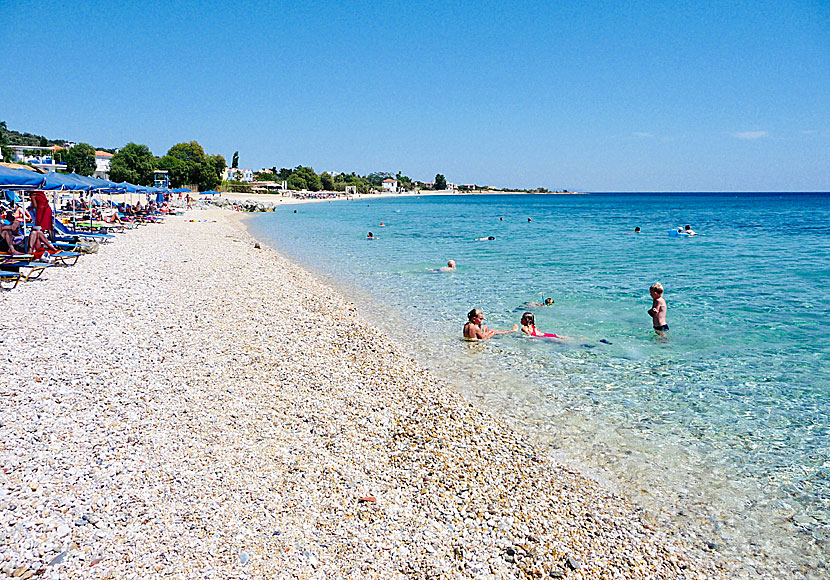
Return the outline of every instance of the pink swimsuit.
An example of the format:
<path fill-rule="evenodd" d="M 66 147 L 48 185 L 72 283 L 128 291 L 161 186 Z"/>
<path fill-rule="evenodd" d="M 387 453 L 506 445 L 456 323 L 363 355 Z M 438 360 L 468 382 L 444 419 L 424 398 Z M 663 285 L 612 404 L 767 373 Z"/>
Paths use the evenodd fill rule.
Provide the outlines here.
<path fill-rule="evenodd" d="M 535 325 L 531 327 L 533 332 L 532 332 L 531 336 L 538 337 L 550 337 L 557 338 L 559 337 L 555 334 L 551 333 L 538 333 L 538 332 L 535 326 Z"/>

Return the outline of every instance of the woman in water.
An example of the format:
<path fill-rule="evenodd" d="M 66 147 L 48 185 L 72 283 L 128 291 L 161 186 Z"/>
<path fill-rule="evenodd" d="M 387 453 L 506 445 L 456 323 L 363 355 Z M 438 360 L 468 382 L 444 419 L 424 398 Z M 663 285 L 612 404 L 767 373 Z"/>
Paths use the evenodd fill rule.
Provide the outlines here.
<path fill-rule="evenodd" d="M 468 321 L 463 328 L 463 335 L 466 340 L 486 340 L 496 335 L 508 334 L 518 330 L 518 325 L 514 325 L 511 330 L 501 330 L 497 331 L 489 328 L 484 324 L 484 316 L 482 310 L 475 308 L 468 313 Z"/>
<path fill-rule="evenodd" d="M 536 337 L 555 338 L 565 338 L 552 333 L 545 333 L 539 332 L 535 325 L 535 318 L 533 313 L 529 312 L 525 312 L 522 316 L 521 321 L 521 328 L 522 332 L 530 336 Z"/>

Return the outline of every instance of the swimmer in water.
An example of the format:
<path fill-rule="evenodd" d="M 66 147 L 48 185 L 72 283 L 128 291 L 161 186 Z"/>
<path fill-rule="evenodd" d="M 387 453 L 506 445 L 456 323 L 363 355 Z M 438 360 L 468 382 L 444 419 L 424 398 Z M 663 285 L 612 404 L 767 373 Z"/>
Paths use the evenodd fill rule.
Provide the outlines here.
<path fill-rule="evenodd" d="M 386 224 L 384 222 L 380 222 L 380 224 L 379 224 L 381 227 L 385 227 Z"/>
<path fill-rule="evenodd" d="M 468 313 L 468 321 L 463 328 L 463 335 L 465 339 L 476 341 L 481 340 L 487 340 L 493 336 L 511 333 L 518 330 L 518 325 L 514 325 L 511 330 L 504 330 L 498 331 L 487 328 L 484 324 L 484 317 L 483 312 L 479 309 L 475 308 Z"/>
<path fill-rule="evenodd" d="M 522 332 L 530 336 L 536 337 L 553 338 L 566 338 L 552 333 L 545 333 L 539 332 L 535 325 L 535 318 L 533 313 L 529 312 L 525 312 L 522 316 L 521 321 L 521 328 Z"/>
<path fill-rule="evenodd" d="M 688 225 L 685 225 L 685 233 L 690 236 L 694 236 L 698 234 L 697 233 L 691 229 L 690 225 L 686 224 Z"/>
<path fill-rule="evenodd" d="M 641 230 L 639 226 L 637 226 L 636 228 L 635 226 L 634 233 L 641 233 Z"/>
<path fill-rule="evenodd" d="M 534 302 L 525 302 L 526 307 L 534 308 L 537 307 L 541 307 L 545 306 L 546 307 L 554 305 L 554 299 L 549 297 L 544 299 L 542 303 Z"/>
<path fill-rule="evenodd" d="M 376 239 L 372 232 L 368 232 L 366 239 Z"/>
<path fill-rule="evenodd" d="M 488 236 L 490 237 L 486 237 L 476 238 L 475 241 L 490 241 L 495 240 L 495 237 L 493 236 Z"/>
<path fill-rule="evenodd" d="M 437 272 L 456 272 L 456 264 L 454 260 L 450 259 L 447 263 L 447 266 L 442 267 L 438 268 L 427 268 L 426 271 Z"/>

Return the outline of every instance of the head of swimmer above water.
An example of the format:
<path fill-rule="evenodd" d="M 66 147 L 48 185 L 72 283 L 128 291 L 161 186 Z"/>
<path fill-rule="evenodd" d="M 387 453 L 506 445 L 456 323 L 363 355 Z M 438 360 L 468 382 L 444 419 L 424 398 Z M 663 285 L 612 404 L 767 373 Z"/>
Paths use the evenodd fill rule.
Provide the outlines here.
<path fill-rule="evenodd" d="M 535 325 L 535 318 L 533 313 L 529 312 L 525 312 L 522 316 L 521 321 L 522 326 L 531 326 Z"/>

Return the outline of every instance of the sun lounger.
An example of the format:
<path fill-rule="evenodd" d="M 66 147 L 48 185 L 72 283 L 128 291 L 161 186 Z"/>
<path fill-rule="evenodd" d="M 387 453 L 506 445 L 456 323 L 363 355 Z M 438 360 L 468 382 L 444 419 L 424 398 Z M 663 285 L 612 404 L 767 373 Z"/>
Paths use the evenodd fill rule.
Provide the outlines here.
<path fill-rule="evenodd" d="M 19 279 L 26 281 L 38 279 L 46 269 L 53 266 L 53 264 L 38 261 L 22 260 L 3 260 L 0 264 L 0 273 L 8 273 L 17 274 Z"/>
<path fill-rule="evenodd" d="M 115 237 L 114 235 L 76 230 L 70 228 L 58 220 L 54 220 L 54 227 L 56 232 L 62 237 L 71 237 L 94 240 L 100 243 L 107 241 Z"/>
<path fill-rule="evenodd" d="M 35 256 L 40 260 L 46 257 L 51 260 L 57 265 L 58 264 L 67 266 L 71 266 L 75 265 L 82 254 L 77 252 L 72 252 L 64 250 L 56 252 L 45 252 L 36 253 Z"/>
<path fill-rule="evenodd" d="M 4 271 L 0 270 L 0 288 L 7 290 L 15 288 L 19 282 L 21 277 L 21 273 L 17 272 Z"/>
<path fill-rule="evenodd" d="M 77 241 L 57 241 L 52 244 L 57 248 L 71 252 L 94 253 L 97 249 L 97 244 L 94 245 L 90 244 L 83 244 Z"/>

